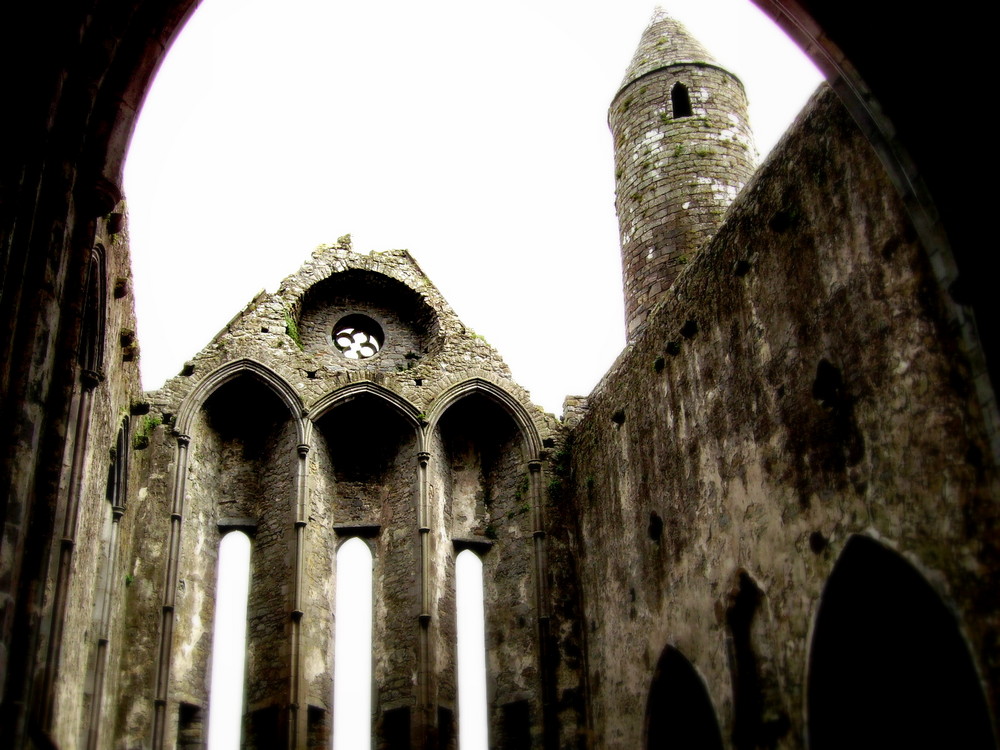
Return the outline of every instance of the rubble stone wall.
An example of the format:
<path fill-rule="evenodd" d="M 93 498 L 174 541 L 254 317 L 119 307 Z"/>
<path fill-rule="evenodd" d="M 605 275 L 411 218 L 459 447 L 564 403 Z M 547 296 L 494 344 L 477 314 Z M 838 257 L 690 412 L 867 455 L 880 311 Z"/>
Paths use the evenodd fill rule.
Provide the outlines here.
<path fill-rule="evenodd" d="M 770 732 L 780 748 L 805 744 L 804 702 L 811 627 L 826 579 L 852 534 L 874 538 L 918 569 L 951 611 L 986 684 L 996 685 L 1000 659 L 993 633 L 1000 621 L 997 599 L 997 539 L 982 530 L 997 528 L 997 485 L 966 359 L 942 312 L 941 295 L 901 205 L 872 151 L 830 90 L 816 98 L 737 200 L 712 242 L 685 268 L 637 341 L 629 347 L 588 400 L 589 412 L 574 432 L 572 482 L 578 516 L 578 566 L 583 593 L 595 746 L 610 748 L 641 747 L 647 693 L 659 656 L 669 644 L 685 655 L 704 679 L 728 744 L 739 736 L 740 705 L 734 705 L 734 642 L 743 637 L 757 661 L 758 743 Z"/>

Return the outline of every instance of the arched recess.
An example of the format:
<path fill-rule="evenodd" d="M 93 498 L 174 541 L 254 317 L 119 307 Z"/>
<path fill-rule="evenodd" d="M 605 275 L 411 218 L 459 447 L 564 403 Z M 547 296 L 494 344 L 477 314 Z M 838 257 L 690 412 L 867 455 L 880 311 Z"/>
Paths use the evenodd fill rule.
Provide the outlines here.
<path fill-rule="evenodd" d="M 478 394 L 486 397 L 493 401 L 504 410 L 519 428 L 524 443 L 525 457 L 532 459 L 537 457 L 541 449 L 541 440 L 538 430 L 524 404 L 505 389 L 483 378 L 470 378 L 448 388 L 436 398 L 427 411 L 427 420 L 431 433 L 436 427 L 437 423 L 453 404 L 471 394 Z"/>
<path fill-rule="evenodd" d="M 91 419 L 95 402 L 95 394 L 104 377 L 101 369 L 103 365 L 107 311 L 105 249 L 99 243 L 90 249 L 83 283 L 82 304 L 78 325 L 80 336 L 74 372 L 78 383 L 74 396 L 72 427 L 66 432 L 65 453 L 69 463 L 69 473 L 65 480 L 58 483 L 59 493 L 55 517 L 61 517 L 61 539 L 53 577 L 50 581 L 52 621 L 45 663 L 41 675 L 43 706 L 39 721 L 46 732 L 52 731 L 58 706 L 69 701 L 64 692 L 72 681 L 65 673 L 60 677 L 63 665 L 64 632 L 67 622 L 82 614 L 82 610 L 72 611 L 69 607 L 73 588 L 80 580 L 74 581 L 75 557 L 78 543 L 77 534 L 93 511 L 85 502 L 87 463 L 89 459 Z"/>
<path fill-rule="evenodd" d="M 841 748 L 929 747 L 996 748 L 990 716 L 977 671 L 955 618 L 921 574 L 900 555 L 866 536 L 851 536 L 827 581 L 819 604 L 810 651 L 807 696 L 808 733 L 810 750 Z"/>
<path fill-rule="evenodd" d="M 82 369 L 98 373 L 103 373 L 106 322 L 107 316 L 107 288 L 106 253 L 103 245 L 97 244 L 91 250 L 87 273 L 79 362 Z"/>
<path fill-rule="evenodd" d="M 385 401 L 403 419 L 410 424 L 415 431 L 419 430 L 421 425 L 419 409 L 402 396 L 385 387 L 370 381 L 358 381 L 331 392 L 320 398 L 308 411 L 308 419 L 314 423 L 324 417 L 328 411 L 340 404 L 366 396 Z"/>
<path fill-rule="evenodd" d="M 484 592 L 483 583 L 483 559 L 469 548 L 458 553 L 456 566 L 457 637 L 456 641 L 458 688 L 458 727 L 459 747 L 463 750 L 485 750 L 488 746 L 487 702 L 488 688 L 485 643 Z"/>
<path fill-rule="evenodd" d="M 428 584 L 431 598 L 437 602 L 441 642 L 448 644 L 457 642 L 455 601 L 449 594 L 455 590 L 455 549 L 491 549 L 483 559 L 483 583 L 490 684 L 495 685 L 486 710 L 490 741 L 502 747 L 530 746 L 529 726 L 543 723 L 546 682 L 542 650 L 546 594 L 540 584 L 545 578 L 538 464 L 532 461 L 537 435 L 527 414 L 511 396 L 487 381 L 471 380 L 448 391 L 432 406 L 428 436 L 428 495 L 430 547 L 435 565 Z M 450 717 L 457 702 L 453 646 L 436 654 L 439 682 L 437 686 L 438 717 Z"/>
<path fill-rule="evenodd" d="M 307 610 L 318 615 L 304 622 L 309 661 L 326 664 L 326 671 L 315 674 L 306 691 L 315 715 L 330 703 L 329 687 L 334 671 L 333 622 L 334 589 L 341 583 L 336 563 L 338 538 L 367 536 L 373 549 L 372 592 L 375 616 L 372 627 L 372 642 L 378 644 L 380 658 L 373 663 L 375 744 L 381 747 L 395 731 L 407 738 L 415 692 L 411 680 L 399 680 L 399 675 L 417 673 L 417 649 L 416 614 L 420 609 L 418 588 L 414 580 L 419 570 L 419 550 L 417 538 L 418 457 L 422 443 L 417 408 L 396 394 L 371 382 L 356 382 L 324 397 L 313 407 L 312 447 L 309 453 L 310 494 L 309 503 L 310 535 L 306 579 L 311 582 L 307 595 Z"/>
<path fill-rule="evenodd" d="M 207 708 L 206 679 L 215 611 L 216 562 L 221 535 L 234 528 L 254 529 L 253 576 L 250 583 L 246 675 L 246 713 L 243 720 L 243 748 L 271 748 L 285 732 L 289 695 L 293 689 L 292 652 L 296 585 L 295 562 L 297 547 L 297 487 L 299 483 L 299 442 L 303 429 L 284 394 L 252 367 L 243 366 L 219 370 L 207 379 L 213 387 L 200 389 L 188 400 L 180 416 L 190 438 L 182 479 L 184 532 L 180 537 L 177 581 L 169 698 L 177 701 L 177 729 L 191 742 L 196 742 L 191 724 Z"/>
<path fill-rule="evenodd" d="M 176 432 L 190 436 L 192 420 L 208 399 L 227 382 L 245 375 L 254 377 L 267 387 L 276 398 L 286 406 L 295 424 L 298 443 L 308 443 L 308 435 L 305 421 L 301 418 L 304 412 L 301 400 L 291 386 L 275 372 L 266 366 L 250 359 L 240 359 L 224 364 L 205 377 L 184 400 L 178 412 L 176 423 Z"/>
<path fill-rule="evenodd" d="M 690 100 L 689 91 L 685 84 L 678 82 L 672 86 L 671 91 L 672 117 L 675 119 L 690 117 L 693 113 Z"/>
<path fill-rule="evenodd" d="M 668 748 L 680 750 L 723 750 L 722 738 L 714 707 L 703 680 L 688 660 L 675 648 L 668 645 L 663 651 L 655 669 L 647 700 L 644 723 L 645 747 L 649 750 L 662 750 Z"/>
<path fill-rule="evenodd" d="M 124 415 L 116 437 L 115 448 L 111 453 L 105 489 L 105 496 L 107 504 L 101 539 L 102 559 L 98 569 L 94 607 L 93 628 L 95 635 L 91 676 L 86 685 L 85 702 L 89 701 L 86 746 L 87 750 L 98 749 L 104 723 L 106 683 L 109 647 L 111 643 L 112 611 L 116 604 L 114 593 L 118 589 L 114 584 L 118 571 L 120 521 L 125 512 L 128 495 L 128 481 L 131 441 L 130 416 Z"/>

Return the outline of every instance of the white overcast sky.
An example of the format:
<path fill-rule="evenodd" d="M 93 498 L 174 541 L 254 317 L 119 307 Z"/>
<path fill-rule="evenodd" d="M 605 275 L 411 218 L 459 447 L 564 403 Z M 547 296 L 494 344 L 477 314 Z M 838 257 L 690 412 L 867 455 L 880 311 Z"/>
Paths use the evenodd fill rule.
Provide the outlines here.
<path fill-rule="evenodd" d="M 305 261 L 314 247 L 351 232 L 356 251 L 408 248 L 463 321 L 496 346 L 537 403 L 558 414 L 565 394 L 588 394 L 623 347 L 619 249 L 614 203 L 612 140 L 606 124 L 607 109 L 654 7 L 649 1 L 509 0 L 491 3 L 463 0 L 350 2 L 327 0 L 205 0 L 173 46 L 144 105 L 127 160 L 125 183 L 129 212 L 144 387 L 157 388 L 210 340 L 262 288 L 273 289 Z M 766 154 L 821 80 L 801 54 L 748 0 L 675 0 L 664 7 L 746 84 L 759 149 Z"/>

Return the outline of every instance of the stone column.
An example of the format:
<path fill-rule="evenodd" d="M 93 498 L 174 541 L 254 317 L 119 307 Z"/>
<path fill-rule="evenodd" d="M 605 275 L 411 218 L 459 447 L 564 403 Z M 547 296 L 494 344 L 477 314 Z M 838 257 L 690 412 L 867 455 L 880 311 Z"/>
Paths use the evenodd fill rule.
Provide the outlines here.
<path fill-rule="evenodd" d="M 172 650 L 174 615 L 180 556 L 181 534 L 186 486 L 186 479 L 190 439 L 188 435 L 178 434 L 171 509 L 167 567 L 165 577 L 161 621 L 161 633 L 154 701 L 153 738 L 152 747 L 156 750 L 165 749 L 167 708 Z"/>

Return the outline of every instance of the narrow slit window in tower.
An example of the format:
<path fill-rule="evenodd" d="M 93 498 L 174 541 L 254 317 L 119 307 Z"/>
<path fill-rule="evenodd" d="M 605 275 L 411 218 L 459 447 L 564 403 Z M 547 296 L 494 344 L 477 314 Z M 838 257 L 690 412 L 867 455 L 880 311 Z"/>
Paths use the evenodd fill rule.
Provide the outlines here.
<path fill-rule="evenodd" d="M 692 116 L 693 112 L 691 106 L 688 88 L 682 83 L 679 82 L 674 84 L 671 90 L 672 111 L 674 119 Z"/>
<path fill-rule="evenodd" d="M 485 628 L 482 561 L 473 551 L 465 550 L 458 555 L 456 562 L 456 588 L 459 720 L 459 747 L 463 750 L 484 750 L 488 747 L 486 683 Z"/>
<path fill-rule="evenodd" d="M 208 750 L 238 750 L 242 745 L 241 741 L 243 718 L 247 611 L 250 571 L 250 540 L 243 532 L 234 531 L 225 535 L 220 543 L 219 552 L 212 654 L 208 739 Z"/>
<path fill-rule="evenodd" d="M 351 538 L 338 549 L 335 613 L 335 649 L 333 715 L 333 750 L 349 750 L 353 748 L 367 748 L 371 746 L 372 612 L 372 555 L 368 546 L 359 538 Z"/>

